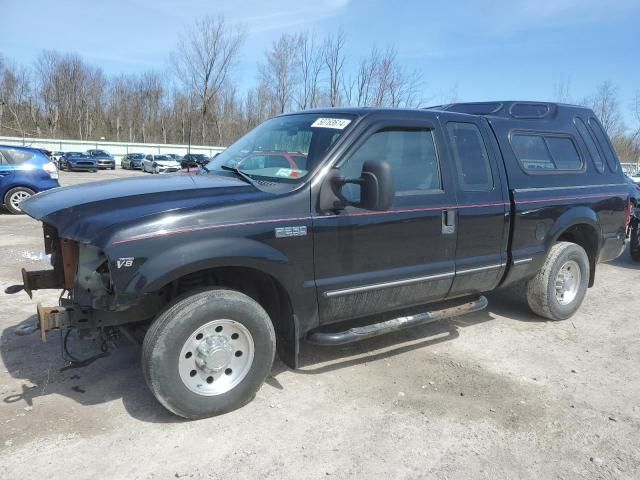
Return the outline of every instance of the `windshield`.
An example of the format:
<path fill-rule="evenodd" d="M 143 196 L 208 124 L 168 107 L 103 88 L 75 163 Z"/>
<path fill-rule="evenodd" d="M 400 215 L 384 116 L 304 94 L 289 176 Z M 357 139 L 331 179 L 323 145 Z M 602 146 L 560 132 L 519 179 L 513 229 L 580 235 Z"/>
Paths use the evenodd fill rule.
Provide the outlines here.
<path fill-rule="evenodd" d="M 297 114 L 273 118 L 260 125 L 226 149 L 207 165 L 207 171 L 220 171 L 227 167 L 236 168 L 251 177 L 266 177 L 271 181 L 297 183 L 315 169 L 331 146 L 340 138 L 354 117 L 350 115 L 325 113 L 326 114 Z"/>
<path fill-rule="evenodd" d="M 153 157 L 155 158 L 153 159 L 158 160 L 171 160 L 170 158 L 165 155 L 157 155 Z"/>
<path fill-rule="evenodd" d="M 130 154 L 130 158 L 135 159 L 140 159 L 144 158 L 144 154 Z"/>
<path fill-rule="evenodd" d="M 66 157 L 81 157 L 86 155 L 80 152 L 68 152 L 66 155 Z"/>

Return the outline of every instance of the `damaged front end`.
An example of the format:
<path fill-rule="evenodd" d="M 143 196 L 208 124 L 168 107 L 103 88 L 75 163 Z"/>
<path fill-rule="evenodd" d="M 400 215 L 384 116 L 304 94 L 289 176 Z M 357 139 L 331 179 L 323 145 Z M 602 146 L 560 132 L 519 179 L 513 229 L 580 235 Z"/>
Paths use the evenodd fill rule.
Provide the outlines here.
<path fill-rule="evenodd" d="M 5 293 L 16 293 L 23 290 L 32 298 L 35 290 L 49 289 L 62 290 L 58 306 L 45 306 L 37 304 L 38 324 L 42 340 L 46 341 L 47 332 L 53 330 L 78 329 L 82 337 L 94 338 L 105 333 L 106 329 L 144 320 L 152 317 L 160 307 L 162 300 L 155 296 L 143 299 L 140 304 L 129 307 L 118 306 L 115 293 L 108 258 L 102 250 L 94 246 L 59 237 L 55 228 L 43 223 L 45 251 L 50 256 L 52 269 L 29 271 L 22 269 L 23 284 L 6 288 Z"/>

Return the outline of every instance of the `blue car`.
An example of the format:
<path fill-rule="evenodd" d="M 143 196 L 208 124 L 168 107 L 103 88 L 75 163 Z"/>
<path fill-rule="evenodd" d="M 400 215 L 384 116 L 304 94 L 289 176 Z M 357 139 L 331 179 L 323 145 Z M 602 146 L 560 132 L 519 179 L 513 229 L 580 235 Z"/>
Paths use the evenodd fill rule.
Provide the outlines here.
<path fill-rule="evenodd" d="M 38 149 L 5 145 L 0 145 L 0 198 L 6 209 L 13 214 L 22 214 L 19 204 L 27 198 L 39 192 L 60 186 L 58 182 L 58 170 L 45 154 Z"/>
<path fill-rule="evenodd" d="M 60 170 L 71 171 L 87 171 L 96 172 L 98 169 L 98 161 L 85 153 L 79 152 L 66 152 L 60 157 L 59 164 Z"/>

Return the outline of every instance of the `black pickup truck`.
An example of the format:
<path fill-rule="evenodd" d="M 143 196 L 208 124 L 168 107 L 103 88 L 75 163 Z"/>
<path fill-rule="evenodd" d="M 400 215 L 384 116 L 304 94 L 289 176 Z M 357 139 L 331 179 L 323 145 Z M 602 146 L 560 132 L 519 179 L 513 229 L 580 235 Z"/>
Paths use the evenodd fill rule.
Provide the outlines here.
<path fill-rule="evenodd" d="M 597 263 L 614 259 L 623 251 L 630 208 L 628 189 L 611 142 L 591 110 L 566 104 L 503 102 L 446 105 L 422 110 L 328 109 L 285 115 L 269 120 L 229 147 L 197 173 L 101 182 L 44 192 L 22 203 L 23 211 L 43 223 L 45 247 L 54 269 L 23 273 L 23 284 L 8 288 L 10 292 L 48 288 L 64 290 L 58 307 L 38 307 L 40 331 L 77 329 L 83 337 L 102 339 L 121 329 L 129 338 L 137 327 L 144 332 L 142 364 L 147 383 L 158 400 L 169 410 L 188 419 L 224 413 L 249 401 L 270 372 L 276 348 L 282 360 L 295 369 L 301 341 L 337 345 L 485 308 L 487 301 L 481 293 L 518 284 L 533 312 L 552 320 L 567 319 L 577 310 L 594 281 Z"/>

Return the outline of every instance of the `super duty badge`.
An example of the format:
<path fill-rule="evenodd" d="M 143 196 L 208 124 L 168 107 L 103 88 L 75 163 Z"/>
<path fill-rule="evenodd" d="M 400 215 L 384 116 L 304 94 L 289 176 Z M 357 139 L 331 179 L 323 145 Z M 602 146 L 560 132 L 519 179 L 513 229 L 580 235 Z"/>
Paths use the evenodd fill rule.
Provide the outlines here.
<path fill-rule="evenodd" d="M 281 227 L 275 228 L 275 234 L 276 238 L 283 238 L 292 237 L 307 236 L 307 226 L 291 226 L 289 227 Z"/>

